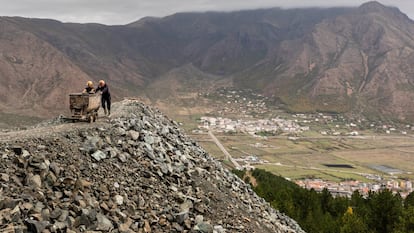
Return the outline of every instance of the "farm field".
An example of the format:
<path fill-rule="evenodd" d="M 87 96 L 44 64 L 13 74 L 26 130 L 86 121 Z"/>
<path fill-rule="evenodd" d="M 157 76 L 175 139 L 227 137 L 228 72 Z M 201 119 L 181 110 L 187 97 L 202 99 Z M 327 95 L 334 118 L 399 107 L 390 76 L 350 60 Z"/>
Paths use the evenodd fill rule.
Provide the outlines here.
<path fill-rule="evenodd" d="M 234 158 L 241 158 L 252 155 L 268 162 L 260 164 L 255 164 L 254 167 L 265 169 L 271 172 L 291 179 L 318 178 L 336 182 L 350 179 L 362 181 L 367 181 L 366 177 L 361 174 L 373 174 L 383 176 L 390 176 L 391 175 L 374 169 L 370 166 L 377 165 L 385 165 L 403 171 L 403 174 L 397 174 L 400 179 L 414 179 L 414 138 L 410 136 L 401 137 L 389 136 L 382 136 L 362 138 L 340 137 L 323 137 L 313 138 L 311 137 L 294 141 L 290 140 L 283 136 L 263 139 L 244 134 L 236 135 L 216 134 L 216 136 Z M 192 134 L 191 136 L 198 141 L 210 154 L 219 159 L 224 159 L 224 155 L 220 150 L 209 138 L 207 134 Z M 352 166 L 352 168 L 329 167 L 325 164 L 343 164 Z"/>

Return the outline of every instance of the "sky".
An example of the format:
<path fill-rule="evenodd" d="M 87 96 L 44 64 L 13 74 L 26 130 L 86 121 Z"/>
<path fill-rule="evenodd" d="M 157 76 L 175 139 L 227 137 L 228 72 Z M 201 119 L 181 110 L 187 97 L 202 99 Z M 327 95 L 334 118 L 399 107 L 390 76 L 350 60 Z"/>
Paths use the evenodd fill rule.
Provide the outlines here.
<path fill-rule="evenodd" d="M 44 18 L 55 19 L 64 22 L 89 23 L 98 23 L 110 25 L 128 24 L 146 16 L 162 17 L 179 12 L 184 12 L 195 11 L 199 12 L 208 11 L 230 11 L 246 9 L 268 8 L 273 7 L 289 8 L 306 7 L 324 7 L 347 6 L 358 6 L 369 0 L 283 0 L 282 0 L 0 0 L 0 16 L 19 16 L 33 18 Z M 379 0 L 381 4 L 397 7 L 412 19 L 414 19 L 414 0 Z"/>

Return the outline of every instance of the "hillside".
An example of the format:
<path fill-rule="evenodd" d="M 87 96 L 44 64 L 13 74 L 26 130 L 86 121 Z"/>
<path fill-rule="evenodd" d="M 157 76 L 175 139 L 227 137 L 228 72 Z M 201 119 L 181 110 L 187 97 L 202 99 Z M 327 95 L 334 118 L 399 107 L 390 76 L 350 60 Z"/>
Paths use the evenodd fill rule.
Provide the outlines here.
<path fill-rule="evenodd" d="M 63 124 L 58 121 L 50 121 L 30 130 L 9 132 L 0 134 L 0 178 L 1 182 L 0 195 L 0 232 L 45 232 L 69 232 L 92 231 L 115 232 L 282 232 L 303 232 L 293 220 L 273 209 L 253 192 L 251 188 L 216 161 L 192 140 L 184 135 L 174 122 L 165 117 L 159 112 L 136 101 L 127 100 L 114 104 L 114 114 L 111 120 L 102 119 L 95 124 L 79 123 Z"/>
<path fill-rule="evenodd" d="M 262 83 L 259 89 L 264 89 L 265 93 L 279 95 L 294 111 L 314 110 L 346 112 L 352 110 L 377 115 L 389 115 L 393 114 L 400 119 L 413 119 L 413 112 L 414 84 L 414 75 L 412 67 L 414 43 L 414 23 L 397 9 L 386 7 L 375 2 L 371 2 L 363 5 L 357 9 L 332 19 L 327 19 L 316 25 L 311 32 L 299 41 L 286 41 L 281 44 L 280 52 L 275 54 L 269 60 L 249 71 L 241 79 L 243 87 Z M 257 77 L 256 82 L 251 82 L 251 77 Z M 283 54 L 288 54 L 288 56 L 279 56 Z"/>
<path fill-rule="evenodd" d="M 414 23 L 396 8 L 387 7 L 375 2 L 369 2 L 357 8 L 266 9 L 234 12 L 179 13 L 163 18 L 145 18 L 127 25 L 109 26 L 94 24 L 65 24 L 52 20 L 30 19 L 11 17 L 0 17 L 1 48 L 3 55 L 0 59 L 0 82 L 9 84 L 1 87 L 0 106 L 8 111 L 28 113 L 37 116 L 53 115 L 62 112 L 66 107 L 64 101 L 69 92 L 82 89 L 85 80 L 107 79 L 116 98 L 135 95 L 163 99 L 167 93 L 178 94 L 173 90 L 184 89 L 196 92 L 203 91 L 205 86 L 233 85 L 238 88 L 249 88 L 280 99 L 293 111 L 308 111 L 349 112 L 364 113 L 374 117 L 383 116 L 409 121 L 414 119 L 413 104 L 414 87 L 413 74 Z M 51 109 L 50 98 L 58 99 L 58 104 Z M 166 92 L 147 91 L 167 87 Z M 184 77 L 177 77 L 179 73 L 184 73 Z M 24 99 L 18 97 L 27 92 Z"/>

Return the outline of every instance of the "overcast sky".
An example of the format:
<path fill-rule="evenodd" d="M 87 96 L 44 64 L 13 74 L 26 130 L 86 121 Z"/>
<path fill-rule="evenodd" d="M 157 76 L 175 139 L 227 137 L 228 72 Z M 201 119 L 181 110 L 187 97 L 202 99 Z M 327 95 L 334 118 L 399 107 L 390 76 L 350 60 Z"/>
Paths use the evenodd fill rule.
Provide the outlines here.
<path fill-rule="evenodd" d="M 267 8 L 272 7 L 292 8 L 297 7 L 311 7 L 358 6 L 367 1 L 361 0 L 255 0 L 0 0 L 0 16 L 19 16 L 35 18 L 48 18 L 66 22 L 92 23 L 91 22 L 111 25 L 118 24 L 126 24 L 137 20 L 146 16 L 155 16 L 159 17 L 168 15 L 179 12 L 198 11 L 227 11 L 245 9 Z M 383 4 L 397 7 L 412 19 L 414 19 L 414 0 L 378 0 Z"/>

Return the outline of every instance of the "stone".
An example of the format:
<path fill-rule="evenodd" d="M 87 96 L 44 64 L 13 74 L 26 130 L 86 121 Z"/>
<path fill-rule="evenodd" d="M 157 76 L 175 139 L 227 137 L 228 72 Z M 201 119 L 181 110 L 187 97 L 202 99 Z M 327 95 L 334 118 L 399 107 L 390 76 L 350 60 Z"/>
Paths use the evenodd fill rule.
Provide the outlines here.
<path fill-rule="evenodd" d="M 161 135 L 166 136 L 170 131 L 168 127 L 163 127 L 161 131 Z"/>
<path fill-rule="evenodd" d="M 87 137 L 87 139 L 83 145 L 82 149 L 90 154 L 91 154 L 97 151 L 99 148 L 100 141 L 101 141 L 99 137 Z"/>
<path fill-rule="evenodd" d="M 173 226 L 174 229 L 178 232 L 183 232 L 184 231 L 183 227 L 178 224 L 179 223 L 173 222 L 172 226 Z"/>
<path fill-rule="evenodd" d="M 149 233 L 151 232 L 151 227 L 148 220 L 145 220 L 144 223 L 144 232 Z"/>
<path fill-rule="evenodd" d="M 22 154 L 22 157 L 26 158 L 30 156 L 30 154 L 27 150 L 23 150 L 21 156 Z"/>
<path fill-rule="evenodd" d="M 132 138 L 131 139 L 136 141 L 136 139 L 137 141 L 140 135 L 139 132 L 133 130 L 129 130 L 131 131 L 128 131 L 128 135 Z"/>
<path fill-rule="evenodd" d="M 52 171 L 53 171 L 56 176 L 59 176 L 61 171 L 61 170 L 58 164 L 54 162 L 52 162 L 49 166 Z"/>
<path fill-rule="evenodd" d="M 54 209 L 50 214 L 50 218 L 52 219 L 55 219 L 60 218 L 58 217 L 62 214 L 62 210 L 59 208 Z"/>
<path fill-rule="evenodd" d="M 0 197 L 0 210 L 3 209 L 13 209 L 18 205 L 19 201 L 19 200 L 8 198 L 6 198 Z"/>
<path fill-rule="evenodd" d="M 180 224 L 180 225 L 184 223 L 184 222 L 189 216 L 189 212 L 187 211 L 183 212 L 181 212 L 175 215 L 175 218 L 176 222 Z"/>
<path fill-rule="evenodd" d="M 121 223 L 118 229 L 120 233 L 125 233 L 132 232 L 129 227 L 130 227 L 130 225 L 123 223 L 122 225 Z"/>
<path fill-rule="evenodd" d="M 105 231 L 109 231 L 114 228 L 112 222 L 104 215 L 99 213 L 97 214 L 96 215 L 97 225 L 96 229 L 98 230 Z"/>
<path fill-rule="evenodd" d="M 50 219 L 50 210 L 46 208 L 44 209 L 43 210 L 42 208 L 41 213 L 43 220 L 45 220 L 49 221 Z"/>
<path fill-rule="evenodd" d="M 84 188 L 88 188 L 92 186 L 92 182 L 79 178 L 81 179 L 77 179 L 76 184 L 77 188 L 84 189 Z"/>
<path fill-rule="evenodd" d="M 180 208 L 181 212 L 189 212 L 192 207 L 193 209 L 193 205 L 192 201 L 186 201 L 180 205 Z"/>
<path fill-rule="evenodd" d="M 165 215 L 164 215 L 160 217 L 158 223 L 160 226 L 166 226 L 168 222 L 168 221 Z"/>
<path fill-rule="evenodd" d="M 127 221 L 124 223 L 120 224 L 118 230 L 122 233 L 126 233 L 131 232 L 130 227 L 131 226 L 133 222 L 131 218 L 127 218 Z"/>
<path fill-rule="evenodd" d="M 96 161 L 99 161 L 103 159 L 106 159 L 106 154 L 103 152 L 99 150 L 98 150 L 91 155 Z"/>
<path fill-rule="evenodd" d="M 47 221 L 37 221 L 32 219 L 28 219 L 24 221 L 30 233 L 31 232 L 36 233 L 40 233 L 47 229 L 45 228 L 51 224 Z"/>
<path fill-rule="evenodd" d="M 125 129 L 121 128 L 118 128 L 118 134 L 121 136 L 125 136 L 126 134 L 126 133 Z"/>
<path fill-rule="evenodd" d="M 61 214 L 58 219 L 58 221 L 62 222 L 66 221 L 69 216 L 69 211 L 67 210 L 62 210 Z"/>
<path fill-rule="evenodd" d="M 120 161 L 124 163 L 127 162 L 129 155 L 126 153 L 122 153 L 118 155 L 119 162 Z"/>
<path fill-rule="evenodd" d="M 204 222 L 197 224 L 194 228 L 194 229 L 196 232 L 205 233 L 213 233 L 213 226 L 212 228 L 211 224 Z"/>
<path fill-rule="evenodd" d="M 42 181 L 40 175 L 37 175 L 29 174 L 28 179 L 28 185 L 32 186 L 34 188 L 41 188 L 42 184 Z"/>
<path fill-rule="evenodd" d="M 14 146 L 11 148 L 13 152 L 17 155 L 22 155 L 23 149 L 21 146 Z"/>
<path fill-rule="evenodd" d="M 114 200 L 117 205 L 122 205 L 124 201 L 124 198 L 120 195 L 115 195 Z"/>
<path fill-rule="evenodd" d="M 20 208 L 23 210 L 30 210 L 34 208 L 32 207 L 34 207 L 32 203 L 26 202 L 22 204 L 21 203 Z"/>
<path fill-rule="evenodd" d="M 63 222 L 55 222 L 50 228 L 51 231 L 54 232 L 67 232 L 67 227 L 68 227 L 67 223 Z"/>
<path fill-rule="evenodd" d="M 41 213 L 42 211 L 45 207 L 45 206 L 42 202 L 38 201 L 38 203 L 37 201 L 34 208 L 34 212 L 37 213 Z"/>
<path fill-rule="evenodd" d="M 205 218 L 201 215 L 197 215 L 195 219 L 195 223 L 198 224 L 202 223 L 204 219 Z"/>
<path fill-rule="evenodd" d="M 150 145 L 154 144 L 154 137 L 150 135 L 145 135 L 144 138 L 144 142 Z"/>
<path fill-rule="evenodd" d="M 224 233 L 227 231 L 220 225 L 215 225 L 213 228 L 213 232 L 218 233 Z"/>
<path fill-rule="evenodd" d="M 8 174 L 4 173 L 0 173 L 0 180 L 4 182 L 9 182 L 10 176 Z"/>

